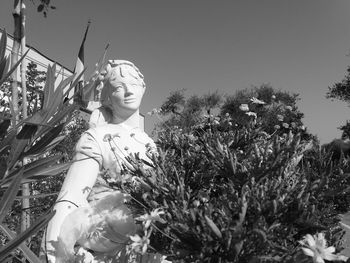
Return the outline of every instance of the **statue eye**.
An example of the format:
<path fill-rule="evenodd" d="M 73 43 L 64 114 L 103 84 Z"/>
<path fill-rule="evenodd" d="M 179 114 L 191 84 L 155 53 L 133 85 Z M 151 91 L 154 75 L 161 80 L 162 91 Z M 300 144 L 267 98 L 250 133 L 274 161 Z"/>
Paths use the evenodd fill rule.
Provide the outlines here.
<path fill-rule="evenodd" d="M 118 85 L 113 88 L 113 92 L 117 92 L 121 90 L 123 87 L 120 85 Z"/>

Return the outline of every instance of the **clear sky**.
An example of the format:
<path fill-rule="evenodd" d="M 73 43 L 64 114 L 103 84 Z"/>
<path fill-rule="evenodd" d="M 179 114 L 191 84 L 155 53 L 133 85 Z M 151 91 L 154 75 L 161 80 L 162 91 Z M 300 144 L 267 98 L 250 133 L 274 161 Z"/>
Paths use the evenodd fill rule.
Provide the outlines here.
<path fill-rule="evenodd" d="M 70 68 L 74 67 L 78 51 L 88 19 L 92 21 L 85 47 L 85 57 L 88 74 L 101 55 L 106 44 L 110 43 L 108 59 L 126 59 L 134 62 L 144 74 L 148 88 L 141 110 L 144 114 L 161 104 L 172 91 L 185 88 L 188 96 L 195 94 L 200 95 L 218 90 L 222 94 L 232 94 L 239 89 L 269 83 L 273 88 L 300 94 L 299 108 L 305 115 L 304 122 L 311 133 L 317 134 L 323 144 L 341 135 L 337 128 L 349 118 L 350 109 L 345 103 L 325 99 L 328 87 L 343 78 L 350 63 L 350 0 L 172 0 L 118 0 L 50 0 L 58 9 L 50 11 L 47 18 L 36 12 L 36 7 L 27 0 L 27 42 L 46 55 Z M 12 10 L 13 0 L 2 0 L 0 6 L 0 25 L 12 33 L 13 29 Z M 150 132 L 156 119 L 146 115 L 146 131 Z"/>

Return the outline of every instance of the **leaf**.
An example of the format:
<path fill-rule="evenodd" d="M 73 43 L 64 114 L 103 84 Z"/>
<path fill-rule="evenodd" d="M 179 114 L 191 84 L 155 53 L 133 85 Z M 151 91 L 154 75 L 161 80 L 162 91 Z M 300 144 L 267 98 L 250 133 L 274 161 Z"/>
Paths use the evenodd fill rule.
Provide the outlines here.
<path fill-rule="evenodd" d="M 33 135 L 36 131 L 37 129 L 37 125 L 27 124 L 25 124 L 18 134 L 17 133 L 16 139 L 23 139 L 23 140 L 27 139 L 31 139 Z"/>
<path fill-rule="evenodd" d="M 55 72 L 54 70 L 55 66 L 51 66 L 49 65 L 47 70 L 46 81 L 44 88 L 44 92 L 43 105 L 42 110 L 47 111 L 49 111 L 51 101 L 54 93 L 55 85 Z"/>
<path fill-rule="evenodd" d="M 44 8 L 44 6 L 45 5 L 42 4 L 38 5 L 37 10 L 37 12 L 42 12 Z"/>
<path fill-rule="evenodd" d="M 63 98 L 63 92 L 64 84 L 67 85 L 68 83 L 64 81 L 61 81 L 57 88 L 53 88 L 54 92 L 53 91 L 53 96 L 49 98 L 50 102 L 49 101 L 50 108 L 48 111 L 48 116 L 49 118 L 55 114 L 57 110 L 58 110 L 62 107 L 64 99 Z M 55 73 L 55 70 L 54 71 Z"/>
<path fill-rule="evenodd" d="M 1 79 L 3 75 L 8 71 L 10 63 L 10 59 L 6 56 L 2 59 L 0 59 L 0 77 Z"/>
<path fill-rule="evenodd" d="M 24 165 L 24 169 L 23 176 L 25 178 L 34 174 L 41 169 L 42 169 L 57 163 L 57 161 L 62 157 L 59 155 L 55 155 L 50 157 L 45 158 L 41 158 L 28 164 Z M 22 168 L 20 168 L 10 172 L 10 173 L 6 178 L 6 179 L 0 182 L 0 185 L 3 185 L 8 184 L 12 177 L 14 177 L 19 173 Z"/>
<path fill-rule="evenodd" d="M 9 134 L 0 142 L 0 152 L 1 152 L 7 147 L 11 144 L 16 135 L 16 130 L 11 130 Z"/>
<path fill-rule="evenodd" d="M 12 181 L 10 185 L 4 194 L 1 198 L 0 203 L 0 223 L 3 222 L 3 221 L 9 210 L 10 209 L 15 197 L 17 194 L 21 181 L 23 174 L 23 169 L 21 169 L 21 170 Z"/>
<path fill-rule="evenodd" d="M 11 120 L 9 119 L 4 119 L 0 124 L 0 137 L 3 137 L 7 132 L 7 130 L 11 123 Z"/>
<path fill-rule="evenodd" d="M 2 35 L 0 41 L 0 60 L 2 60 L 5 56 L 6 51 L 7 39 L 7 33 L 5 29 L 2 33 Z M 1 78 L 1 74 L 0 76 Z"/>
<path fill-rule="evenodd" d="M 55 211 L 41 217 L 32 225 L 30 227 L 15 238 L 11 240 L 8 244 L 0 249 L 0 262 L 4 262 L 3 261 L 8 255 L 11 251 L 19 247 L 24 254 L 27 259 L 32 263 L 41 263 L 41 261 L 36 257 L 34 253 L 30 252 L 32 251 L 24 245 L 21 245 L 24 241 L 37 232 L 49 222 L 54 215 Z M 1 229 L 3 230 L 7 230 L 6 226 L 0 225 Z M 12 233 L 7 231 L 7 234 Z"/>
<path fill-rule="evenodd" d="M 209 217 L 205 215 L 204 217 L 205 217 L 206 222 L 210 228 L 214 233 L 217 237 L 221 239 L 222 238 L 222 234 L 218 227 L 216 225 Z"/>
<path fill-rule="evenodd" d="M 19 160 L 23 152 L 23 151 L 28 144 L 33 135 L 36 131 L 37 130 L 37 126 L 35 125 L 31 125 L 25 124 L 23 128 L 22 128 L 20 132 L 12 142 L 11 147 L 11 149 L 9 157 L 8 167 L 11 169 L 14 164 Z"/>
<path fill-rule="evenodd" d="M 18 248 L 19 249 L 23 252 L 24 256 L 26 257 L 29 262 L 38 262 L 37 260 L 37 256 L 24 244 L 20 244 Z M 5 225 L 1 224 L 0 223 L 0 228 L 5 235 L 7 236 L 11 239 L 15 239 L 16 235 L 16 233 L 15 233 L 7 227 Z M 12 260 L 11 261 L 12 263 Z"/>
<path fill-rule="evenodd" d="M 69 105 L 65 105 L 62 110 L 61 108 L 60 111 L 56 113 L 53 117 L 49 122 L 50 125 L 55 125 L 59 122 L 65 117 L 66 117 L 71 113 L 77 108 L 77 105 L 73 104 Z"/>
<path fill-rule="evenodd" d="M 72 82 L 76 74 L 75 73 L 71 75 L 66 78 L 60 82 L 59 86 L 61 86 L 61 89 L 64 90 L 66 86 Z M 69 86 L 69 87 L 64 93 L 64 97 L 65 97 L 69 94 L 70 90 L 74 87 Z"/>
<path fill-rule="evenodd" d="M 75 81 L 71 83 L 70 88 L 72 88 L 76 86 L 80 80 L 81 77 L 84 73 L 86 69 L 85 67 L 82 72 L 76 76 L 75 80 L 73 80 Z"/>
<path fill-rule="evenodd" d="M 25 152 L 24 156 L 39 154 L 37 153 L 42 153 L 46 146 L 50 144 L 59 134 L 62 130 L 65 124 L 63 123 L 51 129 L 38 141 L 27 151 Z"/>
<path fill-rule="evenodd" d="M 56 147 L 58 145 L 64 140 L 66 136 L 61 136 L 57 137 L 53 140 L 39 152 L 36 154 L 31 154 L 31 157 L 38 157 L 43 154 L 50 151 Z"/>
<path fill-rule="evenodd" d="M 61 163 L 63 164 L 52 165 L 54 166 L 47 167 L 37 172 L 32 175 L 31 176 L 31 177 L 36 176 L 53 176 L 59 174 L 63 172 L 69 168 L 71 164 L 69 163 Z"/>
<path fill-rule="evenodd" d="M 4 156 L 0 156 L 0 180 L 4 178 L 3 177 L 6 175 L 7 169 L 7 160 Z"/>
<path fill-rule="evenodd" d="M 30 50 L 29 48 L 25 53 L 17 62 L 5 75 L 6 76 L 0 76 L 1 77 L 3 77 L 0 80 L 0 86 L 5 82 L 12 73 L 18 66 L 22 61 Z"/>
<path fill-rule="evenodd" d="M 73 79 L 75 75 L 76 74 L 72 74 L 72 75 L 61 81 L 56 89 L 56 90 L 60 89 L 61 90 L 63 94 L 61 95 L 61 104 L 59 104 L 59 105 L 61 108 L 64 102 L 64 98 L 68 96 L 69 92 L 72 88 L 73 87 L 69 87 L 64 93 L 63 92 L 65 89 Z"/>

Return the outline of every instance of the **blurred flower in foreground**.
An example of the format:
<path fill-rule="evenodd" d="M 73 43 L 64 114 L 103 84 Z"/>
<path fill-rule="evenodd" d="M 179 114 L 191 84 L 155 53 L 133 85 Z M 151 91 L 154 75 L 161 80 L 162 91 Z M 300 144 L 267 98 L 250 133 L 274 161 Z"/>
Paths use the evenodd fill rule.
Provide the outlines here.
<path fill-rule="evenodd" d="M 289 128 L 289 125 L 287 123 L 283 123 L 282 126 L 285 128 Z"/>
<path fill-rule="evenodd" d="M 286 106 L 285 109 L 288 110 L 292 111 L 292 107 L 290 106 Z"/>
<path fill-rule="evenodd" d="M 278 114 L 277 117 L 277 118 L 279 121 L 283 121 L 284 120 L 284 116 Z"/>
<path fill-rule="evenodd" d="M 163 224 L 166 222 L 159 216 L 165 213 L 163 212 L 165 211 L 160 211 L 160 208 L 158 208 L 151 212 L 151 214 L 146 214 L 139 217 L 135 218 L 135 220 L 142 221 L 146 229 L 149 227 L 152 222 L 153 221 L 157 221 Z"/>
<path fill-rule="evenodd" d="M 166 260 L 166 256 L 163 256 L 161 260 L 161 263 L 173 263 L 170 261 Z"/>
<path fill-rule="evenodd" d="M 333 254 L 335 251 L 335 247 L 331 246 L 327 248 L 326 245 L 326 241 L 323 233 L 319 233 L 313 236 L 309 234 L 306 235 L 303 240 L 298 242 L 304 247 L 300 248 L 303 250 L 304 254 L 313 258 L 313 262 L 316 263 L 325 263 L 324 259 L 325 260 L 332 261 L 345 261 L 348 259 L 346 256 Z"/>
<path fill-rule="evenodd" d="M 150 242 L 148 237 L 147 236 L 141 237 L 140 236 L 136 234 L 137 235 L 131 236 L 130 235 L 130 239 L 134 242 L 131 245 L 131 247 L 133 250 L 142 254 L 146 253 L 148 246 Z"/>
<path fill-rule="evenodd" d="M 274 128 L 276 130 L 280 129 L 280 126 L 279 125 L 275 125 Z"/>
<path fill-rule="evenodd" d="M 249 111 L 249 107 L 248 104 L 241 104 L 239 107 L 240 110 L 245 111 Z"/>
<path fill-rule="evenodd" d="M 249 116 L 254 116 L 252 117 L 257 118 L 257 114 L 254 112 L 250 112 L 250 111 L 245 113 Z"/>
<path fill-rule="evenodd" d="M 257 104 L 262 104 L 260 105 L 267 104 L 265 102 L 254 97 L 250 99 L 252 103 Z"/>

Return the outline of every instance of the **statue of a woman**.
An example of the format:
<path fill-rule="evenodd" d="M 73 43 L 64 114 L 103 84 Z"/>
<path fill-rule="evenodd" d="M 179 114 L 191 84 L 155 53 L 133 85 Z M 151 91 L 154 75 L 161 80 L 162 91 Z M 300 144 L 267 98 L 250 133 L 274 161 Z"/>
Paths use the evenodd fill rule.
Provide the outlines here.
<path fill-rule="evenodd" d="M 84 258 L 81 262 L 108 262 L 108 256 L 115 257 L 117 253 L 123 250 L 128 241 L 129 236 L 135 233 L 136 227 L 131 212 L 124 204 L 127 196 L 120 192 L 110 188 L 102 176 L 107 173 L 112 179 L 119 180 L 124 166 L 129 166 L 126 157 L 133 153 L 138 153 L 140 158 L 147 159 L 147 152 L 155 148 L 154 141 L 140 129 L 139 107 L 146 88 L 143 76 L 133 63 L 122 60 L 110 60 L 101 74 L 102 89 L 101 94 L 102 107 L 93 113 L 91 117 L 90 129 L 83 134 L 77 144 L 74 161 L 69 170 L 65 179 L 54 208 L 56 212 L 48 226 L 45 236 L 46 261 L 54 263 L 68 261 L 78 257 Z"/>

